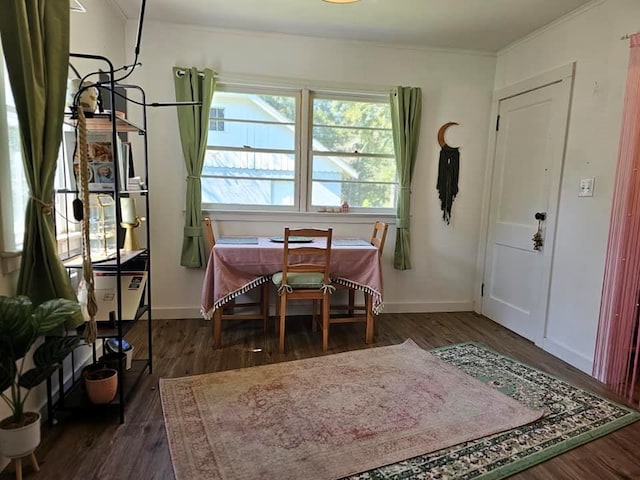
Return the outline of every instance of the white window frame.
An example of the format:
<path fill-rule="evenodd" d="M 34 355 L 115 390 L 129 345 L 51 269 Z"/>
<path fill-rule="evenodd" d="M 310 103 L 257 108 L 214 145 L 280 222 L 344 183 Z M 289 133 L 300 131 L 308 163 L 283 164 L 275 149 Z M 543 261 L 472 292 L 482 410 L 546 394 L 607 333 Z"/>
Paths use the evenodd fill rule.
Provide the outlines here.
<path fill-rule="evenodd" d="M 252 95 L 258 95 L 291 96 L 295 98 L 296 104 L 296 123 L 294 143 L 292 152 L 295 159 L 295 175 L 293 180 L 294 186 L 294 201 L 293 205 L 281 206 L 283 205 L 265 205 L 261 206 L 236 204 L 222 204 L 202 203 L 202 209 L 208 211 L 237 211 L 258 212 L 262 211 L 275 212 L 300 212 L 300 199 L 299 188 L 301 176 L 300 175 L 300 159 L 298 153 L 300 149 L 300 131 L 299 126 L 301 98 L 299 90 L 288 88 L 257 86 L 251 86 L 221 83 L 217 83 L 216 91 Z M 242 151 L 241 149 L 228 147 L 222 147 L 217 150 L 223 150 Z M 261 148 L 251 148 L 247 151 L 261 151 Z M 226 117 L 224 121 L 233 121 L 233 117 Z M 204 182 L 208 176 L 203 174 L 201 177 Z M 213 104 L 211 108 L 217 108 Z"/>
<path fill-rule="evenodd" d="M 311 207 L 311 173 L 310 165 L 313 152 L 310 147 L 313 120 L 311 111 L 313 98 L 376 102 L 388 104 L 388 92 L 363 92 L 358 90 L 325 88 L 319 87 L 301 87 L 289 84 L 285 88 L 278 85 L 270 85 L 228 81 L 218 81 L 215 91 L 248 94 L 289 95 L 296 96 L 295 161 L 295 198 L 293 206 L 258 206 L 250 205 L 202 203 L 202 211 L 218 212 L 277 213 L 307 215 L 320 213 L 320 207 Z M 393 218 L 396 212 L 397 196 L 392 208 L 364 208 L 350 209 L 351 213 Z M 203 182 L 208 177 L 202 175 Z M 211 108 L 216 108 L 215 103 Z"/>
<path fill-rule="evenodd" d="M 14 229 L 13 198 L 11 160 L 9 146 L 9 135 L 8 112 L 4 96 L 10 87 L 5 84 L 5 66 L 4 57 L 0 45 L 0 258 L 2 266 L 2 273 L 5 274 L 18 270 L 22 251 L 22 243 L 17 241 Z"/>
<path fill-rule="evenodd" d="M 314 99 L 331 100 L 356 101 L 374 103 L 385 103 L 389 105 L 388 94 L 371 94 L 335 92 L 331 92 L 315 89 L 306 91 L 308 98 L 306 102 L 309 110 L 308 117 L 308 131 L 305 136 L 308 140 L 312 140 L 313 118 L 312 106 Z M 389 208 L 367 208 L 360 207 L 355 210 L 364 213 L 369 213 L 392 214 L 396 212 L 397 200 L 397 188 L 399 183 L 396 175 L 396 181 L 392 183 L 396 188 L 396 193 L 393 207 Z M 312 183 L 312 174 L 311 167 L 314 154 L 312 143 L 308 141 L 307 147 L 305 148 L 306 156 L 304 163 L 308 171 L 308 175 L 306 185 L 308 189 Z M 356 155 L 348 152 L 339 152 L 323 152 L 326 153 L 331 153 L 337 156 L 354 156 L 374 158 L 395 158 L 395 155 L 375 154 L 360 153 Z M 307 211 L 318 211 L 311 204 L 311 192 L 306 196 L 307 206 Z"/>

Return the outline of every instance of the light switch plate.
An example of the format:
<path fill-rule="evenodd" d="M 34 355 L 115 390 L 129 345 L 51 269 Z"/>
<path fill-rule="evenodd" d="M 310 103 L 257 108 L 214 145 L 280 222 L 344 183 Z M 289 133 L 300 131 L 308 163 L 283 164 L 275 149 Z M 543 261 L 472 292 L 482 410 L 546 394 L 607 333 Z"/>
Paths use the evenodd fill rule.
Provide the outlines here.
<path fill-rule="evenodd" d="M 579 186 L 579 190 L 578 197 L 592 197 L 593 195 L 595 179 L 593 178 L 584 178 L 580 180 Z"/>

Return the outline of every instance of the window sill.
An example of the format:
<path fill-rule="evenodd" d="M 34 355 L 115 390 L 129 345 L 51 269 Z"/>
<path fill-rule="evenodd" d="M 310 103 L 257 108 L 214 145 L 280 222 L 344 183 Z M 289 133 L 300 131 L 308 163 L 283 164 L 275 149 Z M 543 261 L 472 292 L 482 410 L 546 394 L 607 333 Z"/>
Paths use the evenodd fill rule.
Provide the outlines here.
<path fill-rule="evenodd" d="M 20 266 L 22 253 L 20 250 L 16 252 L 0 252 L 0 262 L 3 276 L 19 270 Z"/>
<path fill-rule="evenodd" d="M 269 211 L 260 212 L 254 211 L 237 211 L 208 209 L 204 208 L 203 213 L 218 221 L 232 221 L 251 222 L 270 223 L 297 222 L 313 224 L 326 224 L 329 222 L 332 224 L 370 224 L 376 220 L 383 221 L 394 226 L 396 220 L 395 214 L 367 213 L 361 213 L 351 212 L 345 213 L 323 212 L 301 212 Z"/>

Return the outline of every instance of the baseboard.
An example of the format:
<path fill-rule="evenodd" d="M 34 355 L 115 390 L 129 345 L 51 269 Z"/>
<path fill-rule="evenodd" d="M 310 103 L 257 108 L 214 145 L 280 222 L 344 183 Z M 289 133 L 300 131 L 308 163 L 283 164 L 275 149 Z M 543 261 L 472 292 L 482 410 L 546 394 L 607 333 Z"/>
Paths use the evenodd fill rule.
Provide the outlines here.
<path fill-rule="evenodd" d="M 199 307 L 153 307 L 152 312 L 152 319 L 180 319 L 203 318 L 203 316 Z"/>
<path fill-rule="evenodd" d="M 450 302 L 396 302 L 384 304 L 383 313 L 421 313 L 473 311 L 473 300 L 468 301 Z M 203 318 L 199 308 L 191 307 L 153 307 L 153 319 L 180 319 Z M 272 304 L 272 314 L 274 307 Z"/>
<path fill-rule="evenodd" d="M 452 312 L 473 311 L 473 300 L 467 301 L 441 301 L 419 302 L 385 302 L 383 310 L 383 313 L 427 313 Z"/>
<path fill-rule="evenodd" d="M 588 375 L 592 375 L 593 363 L 593 358 L 590 358 L 559 342 L 557 342 L 549 338 L 544 338 L 541 348 L 547 352 L 588 374 Z"/>

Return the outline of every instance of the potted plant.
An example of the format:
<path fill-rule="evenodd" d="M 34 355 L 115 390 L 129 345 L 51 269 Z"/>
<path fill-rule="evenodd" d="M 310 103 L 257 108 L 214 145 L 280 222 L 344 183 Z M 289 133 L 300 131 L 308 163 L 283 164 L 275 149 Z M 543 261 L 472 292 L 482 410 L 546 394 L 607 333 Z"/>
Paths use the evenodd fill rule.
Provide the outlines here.
<path fill-rule="evenodd" d="M 0 454 L 10 458 L 17 458 L 28 455 L 33 452 L 40 442 L 40 414 L 36 412 L 24 412 L 25 404 L 31 390 L 53 374 L 59 365 L 76 347 L 79 341 L 78 336 L 60 336 L 63 325 L 70 315 L 78 314 L 81 306 L 76 302 L 64 299 L 52 299 L 35 307 L 27 296 L 0 297 L 0 396 L 10 407 L 11 415 L 0 422 Z M 34 367 L 24 371 L 26 354 L 41 336 L 46 336 L 45 340 L 33 353 Z"/>

